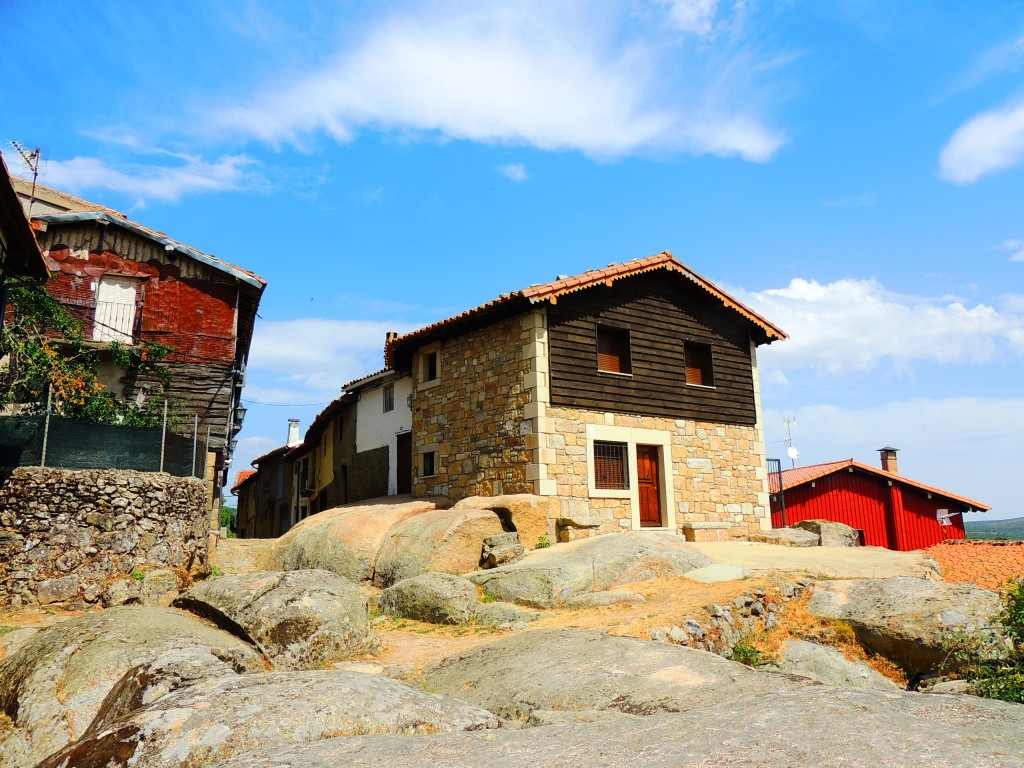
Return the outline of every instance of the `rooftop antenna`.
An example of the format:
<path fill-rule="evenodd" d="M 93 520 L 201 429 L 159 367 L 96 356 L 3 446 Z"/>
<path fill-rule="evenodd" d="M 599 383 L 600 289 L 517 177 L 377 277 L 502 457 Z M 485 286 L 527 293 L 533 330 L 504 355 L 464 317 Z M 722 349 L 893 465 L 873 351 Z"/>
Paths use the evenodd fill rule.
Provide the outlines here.
<path fill-rule="evenodd" d="M 787 454 L 791 460 L 792 468 L 795 468 L 795 462 L 798 457 L 799 459 L 799 451 L 793 444 L 791 430 L 792 425 L 797 421 L 794 416 L 788 416 L 783 418 L 787 431 L 787 437 L 785 441 L 787 444 Z"/>
<path fill-rule="evenodd" d="M 31 218 L 32 207 L 34 203 L 34 198 L 41 157 L 41 149 L 38 147 L 31 151 L 27 150 L 21 143 L 12 139 L 9 143 L 12 148 L 20 155 L 23 165 L 31 171 L 32 175 L 32 184 L 27 215 Z"/>

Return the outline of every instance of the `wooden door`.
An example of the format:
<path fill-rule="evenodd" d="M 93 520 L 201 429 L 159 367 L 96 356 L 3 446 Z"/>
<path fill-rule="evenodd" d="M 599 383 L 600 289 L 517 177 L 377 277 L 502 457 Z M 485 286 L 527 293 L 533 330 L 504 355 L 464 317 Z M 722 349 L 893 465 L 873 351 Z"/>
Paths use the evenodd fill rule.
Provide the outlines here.
<path fill-rule="evenodd" d="M 397 434 L 397 451 L 396 464 L 397 480 L 396 493 L 401 494 L 410 494 L 412 490 L 412 443 L 411 432 Z"/>
<path fill-rule="evenodd" d="M 640 523 L 642 527 L 662 527 L 659 450 L 658 446 L 637 445 L 637 466 L 640 513 Z"/>

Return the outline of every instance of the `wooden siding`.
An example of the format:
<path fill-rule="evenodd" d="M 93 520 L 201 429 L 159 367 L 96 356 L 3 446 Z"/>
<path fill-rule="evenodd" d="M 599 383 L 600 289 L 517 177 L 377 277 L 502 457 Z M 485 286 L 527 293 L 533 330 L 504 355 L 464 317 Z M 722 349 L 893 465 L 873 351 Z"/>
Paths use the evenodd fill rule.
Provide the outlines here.
<path fill-rule="evenodd" d="M 746 425 L 756 424 L 753 377 L 749 349 L 750 331 L 746 320 L 724 307 L 686 279 L 675 275 L 641 275 L 616 281 L 612 287 L 599 286 L 564 297 L 548 309 L 548 327 L 552 405 Z M 629 330 L 632 376 L 598 371 L 596 326 Z M 712 351 L 715 387 L 686 386 L 683 347 L 685 340 L 708 344 Z"/>
<path fill-rule="evenodd" d="M 945 508 L 951 513 L 962 512 L 963 506 L 952 501 L 934 496 L 930 499 L 922 492 L 896 482 L 890 487 L 886 479 L 861 472 L 843 470 L 785 491 L 786 524 L 791 525 L 804 520 L 820 519 L 843 523 L 864 532 L 864 544 L 902 551 L 922 549 L 947 540 L 965 538 L 962 514 L 952 517 L 950 526 L 941 526 L 936 517 L 936 509 Z M 781 508 L 777 495 L 772 496 L 772 527 L 783 527 Z"/>

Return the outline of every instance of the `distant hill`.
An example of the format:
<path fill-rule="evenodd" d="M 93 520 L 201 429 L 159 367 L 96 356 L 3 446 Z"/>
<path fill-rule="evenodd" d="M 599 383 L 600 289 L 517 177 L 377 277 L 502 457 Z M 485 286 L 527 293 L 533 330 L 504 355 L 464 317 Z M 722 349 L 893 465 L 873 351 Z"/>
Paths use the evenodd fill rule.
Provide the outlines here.
<path fill-rule="evenodd" d="M 971 521 L 965 522 L 966 535 L 968 539 L 1007 539 L 1024 540 L 1024 518 L 1013 518 L 1015 519 L 984 521 Z"/>

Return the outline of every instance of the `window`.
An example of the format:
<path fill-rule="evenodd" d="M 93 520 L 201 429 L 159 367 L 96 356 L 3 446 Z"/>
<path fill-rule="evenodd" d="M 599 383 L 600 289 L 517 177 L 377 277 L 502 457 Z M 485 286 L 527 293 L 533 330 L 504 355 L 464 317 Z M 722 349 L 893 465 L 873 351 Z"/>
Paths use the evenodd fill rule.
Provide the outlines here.
<path fill-rule="evenodd" d="M 435 475 L 435 452 L 433 451 L 422 453 L 422 476 L 426 477 Z"/>
<path fill-rule="evenodd" d="M 133 345 L 136 313 L 137 279 L 104 276 L 99 282 L 94 320 L 93 341 L 107 341 Z"/>
<path fill-rule="evenodd" d="M 690 385 L 713 387 L 714 381 L 711 345 L 694 342 L 684 342 L 685 384 Z"/>
<path fill-rule="evenodd" d="M 394 384 L 388 384 L 383 387 L 383 412 L 389 412 L 394 410 Z"/>
<path fill-rule="evenodd" d="M 630 342 L 628 330 L 597 326 L 597 358 L 599 371 L 623 374 L 631 374 L 630 349 Z"/>
<path fill-rule="evenodd" d="M 627 443 L 594 441 L 593 446 L 594 474 L 594 486 L 599 489 L 624 490 L 629 490 L 628 453 Z"/>
<path fill-rule="evenodd" d="M 424 381 L 432 381 L 437 379 L 437 352 L 434 351 L 424 353 L 423 370 L 423 377 Z"/>

